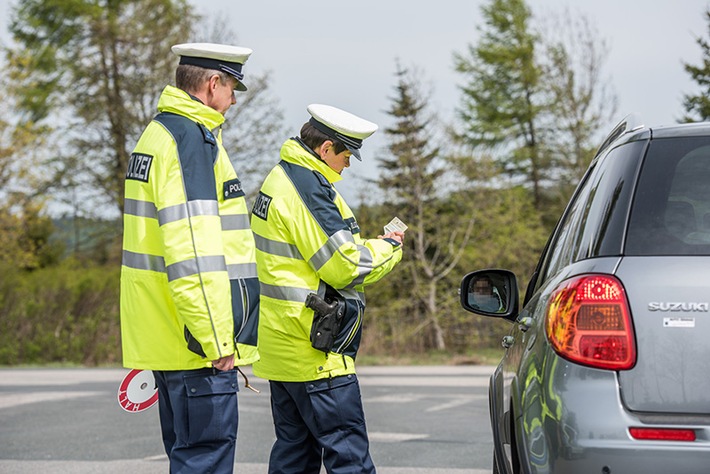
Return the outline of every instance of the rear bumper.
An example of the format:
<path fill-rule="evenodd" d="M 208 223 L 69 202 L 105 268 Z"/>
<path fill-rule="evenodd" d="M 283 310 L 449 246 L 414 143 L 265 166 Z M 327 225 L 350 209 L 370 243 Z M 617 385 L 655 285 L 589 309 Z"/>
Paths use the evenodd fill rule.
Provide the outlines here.
<path fill-rule="evenodd" d="M 516 377 L 511 388 L 515 417 L 514 429 L 523 470 L 538 474 L 583 473 L 606 474 L 693 473 L 707 473 L 710 462 L 710 423 L 687 425 L 666 416 L 663 425 L 644 423 L 639 416 L 625 409 L 620 397 L 616 372 L 585 368 L 548 353 L 542 365 L 523 367 Z M 696 442 L 643 441 L 633 439 L 629 432 L 629 427 L 693 428 L 696 433 Z"/>
<path fill-rule="evenodd" d="M 669 473 L 696 474 L 707 473 L 710 460 L 710 453 L 708 446 L 670 446 L 666 443 L 660 444 L 648 442 L 638 442 L 628 443 L 605 440 L 602 446 L 596 446 L 591 443 L 583 448 L 584 457 L 573 459 L 558 458 L 554 460 L 554 469 L 543 472 L 560 473 L 609 473 L 640 474 Z"/>

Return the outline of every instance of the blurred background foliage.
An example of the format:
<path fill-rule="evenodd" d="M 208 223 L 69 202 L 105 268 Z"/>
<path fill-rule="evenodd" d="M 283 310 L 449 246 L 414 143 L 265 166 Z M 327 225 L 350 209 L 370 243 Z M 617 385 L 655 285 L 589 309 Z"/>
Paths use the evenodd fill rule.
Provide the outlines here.
<path fill-rule="evenodd" d="M 370 288 L 361 354 L 367 362 L 421 361 L 489 362 L 500 354 L 500 340 L 509 324 L 468 314 L 461 309 L 457 292 L 462 276 L 471 270 L 492 267 L 512 269 L 518 276 L 522 294 L 548 236 L 616 114 L 616 96 L 603 68 L 607 45 L 587 19 L 565 11 L 536 23 L 526 0 L 488 0 L 482 7 L 483 24 L 475 25 L 479 40 L 454 51 L 453 65 L 463 83 L 454 121 L 443 123 L 425 91 L 426 70 L 396 63 L 392 72 L 392 93 L 386 108 L 390 121 L 382 125 L 388 146 L 378 156 L 380 175 L 364 188 L 361 204 L 352 203 L 364 236 L 377 236 L 394 214 L 408 224 L 404 260 L 387 279 Z M 221 22 L 208 23 L 186 0 L 26 0 L 17 3 L 7 21 L 13 44 L 5 47 L 0 87 L 0 364 L 120 364 L 119 287 L 124 176 L 131 149 L 154 112 L 157 98 L 164 85 L 172 82 L 174 62 L 169 45 L 189 41 L 230 42 L 237 33 Z M 268 74 L 253 78 L 224 132 L 225 145 L 252 197 L 286 137 L 281 110 Z M 701 90 L 684 96 L 684 121 L 708 120 L 710 89 L 710 51 L 707 38 L 697 38 L 705 58 L 701 65 L 683 65 Z M 372 190 L 383 198 L 373 203 Z"/>

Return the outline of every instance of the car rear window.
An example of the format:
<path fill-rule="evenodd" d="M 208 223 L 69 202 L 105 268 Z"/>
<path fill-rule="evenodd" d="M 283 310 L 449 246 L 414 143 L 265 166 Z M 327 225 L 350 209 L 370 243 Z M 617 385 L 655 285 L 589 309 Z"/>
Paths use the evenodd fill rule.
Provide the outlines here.
<path fill-rule="evenodd" d="M 658 138 L 651 141 L 642 169 L 632 208 L 625 250 L 626 255 L 710 255 L 710 137 Z"/>

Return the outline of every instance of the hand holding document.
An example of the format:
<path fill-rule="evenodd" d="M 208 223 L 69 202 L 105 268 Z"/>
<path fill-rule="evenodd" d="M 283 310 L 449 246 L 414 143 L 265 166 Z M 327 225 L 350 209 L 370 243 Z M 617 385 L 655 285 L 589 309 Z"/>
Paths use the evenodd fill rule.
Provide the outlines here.
<path fill-rule="evenodd" d="M 408 226 L 398 218 L 394 217 L 389 223 L 384 226 L 384 235 L 379 237 L 390 238 L 402 243 L 404 238 L 404 232 L 407 230 Z"/>
<path fill-rule="evenodd" d="M 394 217 L 388 224 L 384 226 L 384 232 L 385 234 L 397 231 L 404 232 L 408 229 L 408 226 L 397 217 Z"/>

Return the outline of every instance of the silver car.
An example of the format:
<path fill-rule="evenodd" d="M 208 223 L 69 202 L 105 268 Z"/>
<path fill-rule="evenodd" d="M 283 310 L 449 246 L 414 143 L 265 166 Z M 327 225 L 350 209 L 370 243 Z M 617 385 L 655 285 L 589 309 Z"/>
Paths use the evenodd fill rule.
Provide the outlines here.
<path fill-rule="evenodd" d="M 597 474 L 710 473 L 710 123 L 648 128 L 625 119 L 612 131 L 591 163 L 549 239 L 519 307 L 518 284 L 514 273 L 499 269 L 475 271 L 465 276 L 461 285 L 461 306 L 479 315 L 508 319 L 513 325 L 503 340 L 506 353 L 492 376 L 489 389 L 490 414 L 494 439 L 493 473 L 592 473 Z"/>

